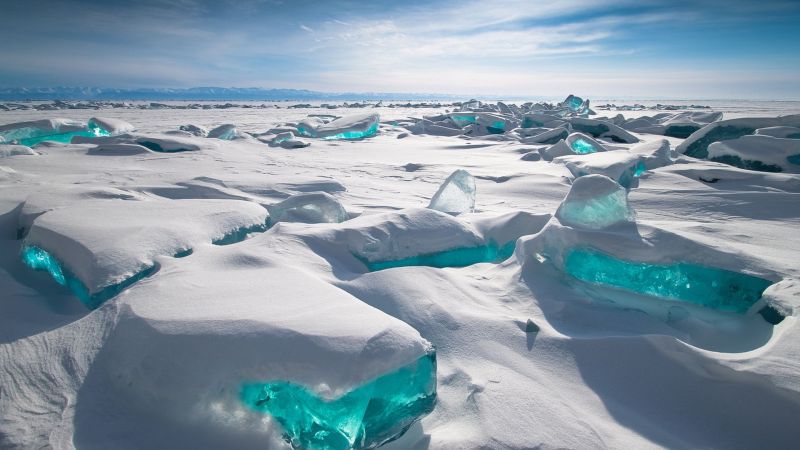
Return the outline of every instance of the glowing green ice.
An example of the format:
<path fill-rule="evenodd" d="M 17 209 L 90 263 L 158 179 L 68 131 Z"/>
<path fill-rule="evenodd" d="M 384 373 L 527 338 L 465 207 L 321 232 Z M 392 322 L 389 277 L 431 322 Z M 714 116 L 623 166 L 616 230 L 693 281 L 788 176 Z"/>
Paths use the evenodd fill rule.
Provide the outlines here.
<path fill-rule="evenodd" d="M 760 299 L 764 291 L 773 282 L 750 275 L 687 263 L 677 263 L 665 265 L 626 261 L 590 248 L 580 247 L 569 250 L 564 259 L 564 268 L 568 274 L 580 280 L 594 284 L 610 286 L 667 300 L 680 301 L 718 310 L 743 314 Z"/>
<path fill-rule="evenodd" d="M 564 201 L 557 211 L 557 217 L 562 224 L 590 229 L 603 229 L 615 224 L 627 222 L 633 220 L 633 213 L 628 205 L 626 191 L 621 188 L 608 194 L 580 200 Z"/>
<path fill-rule="evenodd" d="M 57 283 L 68 288 L 88 309 L 94 309 L 140 280 L 153 274 L 157 269 L 155 264 L 116 284 L 110 285 L 92 295 L 79 279 L 64 267 L 52 254 L 37 246 L 26 245 L 22 247 L 21 255 L 22 263 L 34 270 L 48 272 Z"/>
<path fill-rule="evenodd" d="M 27 127 L 11 130 L 3 133 L 3 139 L 7 142 L 15 141 L 22 145 L 29 146 L 33 146 L 41 142 L 48 141 L 63 143 L 70 143 L 73 137 L 79 136 L 84 137 L 91 137 L 108 136 L 111 134 L 90 120 L 87 126 L 86 130 L 81 130 L 65 132 L 61 132 L 58 130 L 43 130 L 39 128 Z"/>
<path fill-rule="evenodd" d="M 577 112 L 581 107 L 583 103 L 583 99 L 579 97 L 575 96 L 571 96 L 568 100 L 568 102 L 567 106 L 572 110 Z"/>
<path fill-rule="evenodd" d="M 570 145 L 573 151 L 579 154 L 587 154 L 597 152 L 598 150 L 596 146 L 582 138 L 578 138 L 573 141 Z"/>
<path fill-rule="evenodd" d="M 242 227 L 229 232 L 220 238 L 213 240 L 211 244 L 218 245 L 228 245 L 240 242 L 246 239 L 249 234 L 254 233 L 261 233 L 267 231 L 269 227 L 268 223 L 266 223 L 252 225 L 247 227 Z"/>
<path fill-rule="evenodd" d="M 329 140 L 347 140 L 360 139 L 373 136 L 377 133 L 379 126 L 379 122 L 374 122 L 367 130 L 361 131 L 352 130 L 325 137 L 322 139 Z"/>
<path fill-rule="evenodd" d="M 477 119 L 477 115 L 451 115 L 450 117 L 453 122 L 460 127 L 463 127 L 469 124 L 475 123 Z"/>
<path fill-rule="evenodd" d="M 503 121 L 494 121 L 491 126 L 487 126 L 487 131 L 491 134 L 501 134 L 505 132 L 505 122 Z"/>
<path fill-rule="evenodd" d="M 501 247 L 493 242 L 488 245 L 453 249 L 440 252 L 419 255 L 397 260 L 382 261 L 372 262 L 362 259 L 369 271 L 377 271 L 391 268 L 413 266 L 424 266 L 440 268 L 453 267 L 464 267 L 479 263 L 492 262 L 500 262 L 507 259 L 513 254 L 516 241 L 512 240 Z"/>
<path fill-rule="evenodd" d="M 270 414 L 283 428 L 285 438 L 295 449 L 322 450 L 369 449 L 399 438 L 414 423 L 433 410 L 436 400 L 436 354 L 432 351 L 412 363 L 388 374 L 379 377 L 335 399 L 324 399 L 305 387 L 288 381 L 257 382 L 244 384 L 239 396 L 246 405 L 254 410 Z"/>

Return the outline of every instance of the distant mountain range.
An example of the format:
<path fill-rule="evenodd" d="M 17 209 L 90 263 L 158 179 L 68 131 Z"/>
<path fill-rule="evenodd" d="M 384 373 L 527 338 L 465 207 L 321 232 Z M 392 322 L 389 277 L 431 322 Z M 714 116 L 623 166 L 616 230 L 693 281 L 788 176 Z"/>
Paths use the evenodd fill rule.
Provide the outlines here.
<path fill-rule="evenodd" d="M 47 88 L 0 88 L 0 100 L 119 100 L 181 100 L 185 101 L 200 100 L 226 101 L 231 100 L 245 101 L 320 100 L 350 101 L 383 100 L 438 100 L 465 99 L 461 96 L 438 94 L 401 93 L 330 93 L 306 90 L 288 89 L 200 87 L 186 88 L 154 88 L 128 89 L 85 87 L 51 87 Z"/>

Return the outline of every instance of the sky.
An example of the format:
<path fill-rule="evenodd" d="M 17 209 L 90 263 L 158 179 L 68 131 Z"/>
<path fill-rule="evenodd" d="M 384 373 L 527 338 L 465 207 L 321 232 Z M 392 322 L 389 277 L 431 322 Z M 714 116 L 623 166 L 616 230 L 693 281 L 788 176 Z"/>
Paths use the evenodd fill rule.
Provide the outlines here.
<path fill-rule="evenodd" d="M 553 0 L 361 0 L 146 0 L 119 2 L 91 0 L 3 0 L 0 34 L 0 87 L 82 86 L 128 88 L 217 86 L 308 89 L 329 92 L 384 92 L 495 95 L 513 98 L 571 93 L 598 98 L 753 99 L 800 99 L 800 0 L 671 0 Z"/>

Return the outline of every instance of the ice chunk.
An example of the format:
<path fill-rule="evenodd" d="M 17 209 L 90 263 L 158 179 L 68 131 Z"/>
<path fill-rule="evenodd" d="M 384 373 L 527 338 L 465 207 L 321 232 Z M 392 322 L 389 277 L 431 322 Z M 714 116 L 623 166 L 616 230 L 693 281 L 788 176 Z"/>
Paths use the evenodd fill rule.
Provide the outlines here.
<path fill-rule="evenodd" d="M 575 155 L 556 158 L 553 162 L 565 164 L 575 178 L 593 174 L 604 175 L 616 181 L 625 188 L 635 187 L 637 178 L 646 170 L 643 158 L 639 155 L 624 151 L 594 153 L 585 155 Z"/>
<path fill-rule="evenodd" d="M 663 113 L 652 116 L 645 116 L 621 121 L 618 125 L 625 129 L 642 133 L 658 134 L 685 139 L 693 133 L 708 124 L 722 119 L 722 112 L 704 112 L 688 111 L 673 114 L 669 113 Z"/>
<path fill-rule="evenodd" d="M 521 127 L 526 128 L 541 127 L 545 127 L 552 128 L 550 125 L 555 121 L 559 121 L 555 123 L 564 123 L 559 117 L 553 115 L 532 113 L 534 114 L 525 114 L 522 122 Z"/>
<path fill-rule="evenodd" d="M 564 266 L 567 273 L 576 278 L 590 283 L 610 286 L 668 300 L 687 302 L 716 310 L 744 314 L 760 299 L 764 291 L 772 282 L 764 279 L 744 274 L 682 262 L 665 265 L 623 260 L 590 248 L 579 247 L 569 250 L 564 258 Z"/>
<path fill-rule="evenodd" d="M 477 119 L 477 114 L 471 113 L 456 112 L 449 115 L 450 120 L 452 120 L 454 124 L 459 127 L 463 127 L 470 124 L 476 123 Z"/>
<path fill-rule="evenodd" d="M 779 138 L 800 139 L 800 128 L 796 127 L 784 126 L 777 126 L 773 127 L 769 127 L 757 129 L 755 133 L 757 135 L 761 135 L 774 137 Z"/>
<path fill-rule="evenodd" d="M 549 160 L 561 156 L 580 154 L 585 154 L 606 151 L 605 147 L 595 140 L 581 133 L 571 133 L 566 139 L 558 141 L 557 143 L 546 149 L 542 150 L 542 156 Z"/>
<path fill-rule="evenodd" d="M 664 139 L 648 142 L 637 145 L 631 148 L 630 152 L 642 156 L 646 170 L 651 170 L 668 165 L 673 163 L 669 141 Z"/>
<path fill-rule="evenodd" d="M 700 158 L 708 158 L 708 146 L 715 142 L 731 140 L 755 133 L 757 129 L 782 126 L 800 127 L 800 115 L 792 115 L 773 118 L 741 118 L 719 121 L 710 124 L 693 133 L 686 140 L 676 147 L 677 151 L 691 157 Z"/>
<path fill-rule="evenodd" d="M 151 151 L 145 147 L 137 144 L 131 144 L 121 143 L 117 144 L 111 143 L 102 143 L 87 151 L 87 154 L 94 155 L 117 156 L 126 156 L 151 153 Z"/>
<path fill-rule="evenodd" d="M 209 131 L 207 135 L 208 138 L 215 138 L 223 140 L 232 140 L 238 138 L 239 134 L 234 124 L 223 124 Z"/>
<path fill-rule="evenodd" d="M 88 130 L 96 136 L 113 136 L 131 132 L 135 130 L 135 127 L 129 123 L 119 119 L 94 117 L 89 120 L 87 126 Z"/>
<path fill-rule="evenodd" d="M 186 125 L 181 125 L 179 128 L 180 131 L 183 131 L 199 137 L 206 137 L 209 132 L 207 128 L 197 125 L 190 124 Z"/>
<path fill-rule="evenodd" d="M 474 211 L 476 188 L 474 177 L 468 172 L 462 169 L 458 169 L 449 176 L 439 188 L 430 201 L 428 208 L 451 214 L 457 214 Z"/>
<path fill-rule="evenodd" d="M 341 117 L 327 123 L 322 123 L 321 119 L 308 120 L 301 122 L 297 127 L 298 133 L 305 136 L 331 140 L 346 139 L 344 140 L 359 139 L 373 136 L 378 133 L 380 117 L 375 112 Z"/>
<path fill-rule="evenodd" d="M 245 384 L 241 391 L 241 399 L 250 408 L 270 414 L 281 424 L 286 438 L 294 448 L 339 450 L 375 448 L 399 437 L 414 423 L 433 410 L 436 400 L 436 366 L 435 353 L 431 351 L 426 355 L 395 371 L 379 377 L 335 399 L 326 399 L 299 384 L 283 381 Z"/>
<path fill-rule="evenodd" d="M 571 111 L 578 114 L 584 114 L 588 112 L 590 103 L 588 99 L 584 101 L 582 98 L 570 94 L 565 100 L 558 105 L 558 106 L 563 108 L 567 108 Z"/>
<path fill-rule="evenodd" d="M 68 119 L 57 118 L 34 121 L 16 123 L 0 126 L 0 143 L 15 143 L 29 147 L 44 141 L 52 141 L 64 143 L 69 143 L 73 136 L 95 136 L 83 123 Z"/>
<path fill-rule="evenodd" d="M 338 223 L 347 220 L 347 213 L 343 205 L 335 198 L 329 194 L 324 192 L 313 192 L 294 195 L 276 204 L 271 205 L 267 207 L 270 217 L 270 224 L 281 222 L 324 223 Z"/>
<path fill-rule="evenodd" d="M 135 143 L 157 152 L 170 153 L 190 151 L 197 151 L 202 148 L 190 138 L 172 137 L 159 137 L 150 136 L 138 138 Z"/>
<path fill-rule="evenodd" d="M 740 168 L 765 172 L 781 172 L 800 173 L 800 167 L 796 162 L 800 155 L 800 140 L 779 138 L 763 135 L 748 135 L 737 139 L 711 143 L 708 147 L 708 159 L 733 165 Z"/>
<path fill-rule="evenodd" d="M 594 230 L 603 229 L 618 224 L 634 221 L 634 213 L 627 200 L 627 191 L 620 185 L 606 176 L 600 175 L 588 175 L 576 179 L 566 197 L 562 202 L 556 213 L 556 217 L 563 224 L 578 228 Z"/>
<path fill-rule="evenodd" d="M 21 155 L 39 155 L 29 147 L 22 145 L 2 145 L 0 148 L 0 158 L 8 157 L 12 156 Z"/>
<path fill-rule="evenodd" d="M 597 138 L 605 138 L 620 143 L 638 143 L 639 139 L 613 123 L 594 119 L 577 117 L 568 119 L 573 129 L 579 132 L 587 133 Z"/>
<path fill-rule="evenodd" d="M 268 142 L 271 147 L 276 147 L 278 146 L 287 149 L 302 148 L 310 146 L 310 143 L 305 142 L 295 138 L 294 134 L 290 131 L 277 134 L 273 139 Z"/>

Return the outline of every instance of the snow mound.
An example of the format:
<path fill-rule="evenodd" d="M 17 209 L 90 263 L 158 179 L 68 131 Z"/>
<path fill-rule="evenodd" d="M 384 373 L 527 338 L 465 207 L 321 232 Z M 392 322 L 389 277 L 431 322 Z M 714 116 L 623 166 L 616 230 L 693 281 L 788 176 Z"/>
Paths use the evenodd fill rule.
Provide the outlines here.
<path fill-rule="evenodd" d="M 151 150 L 141 145 L 121 143 L 117 144 L 111 143 L 102 143 L 88 150 L 86 154 L 113 156 L 126 156 L 146 154 L 151 153 Z"/>
<path fill-rule="evenodd" d="M 658 134 L 671 137 L 682 138 L 686 138 L 696 131 L 713 122 L 721 120 L 723 112 L 705 112 L 687 111 L 678 113 L 663 113 L 652 116 L 645 116 L 629 119 L 624 119 L 618 124 L 623 128 L 632 131 L 640 133 Z"/>
<path fill-rule="evenodd" d="M 113 136 L 128 133 L 135 131 L 135 127 L 128 122 L 118 119 L 93 117 L 88 122 L 87 128 L 98 136 Z"/>
<path fill-rule="evenodd" d="M 608 121 L 577 117 L 569 118 L 569 122 L 574 130 L 580 132 L 587 133 L 596 138 L 602 138 L 611 140 L 620 143 L 638 143 L 639 139 L 627 131 Z"/>
<path fill-rule="evenodd" d="M 317 117 L 307 119 L 297 125 L 297 130 L 300 135 L 317 138 L 331 140 L 335 140 L 342 139 L 346 140 L 359 139 L 370 137 L 378 133 L 380 116 L 374 113 L 364 113 L 341 117 L 326 123 L 321 119 Z"/>
<path fill-rule="evenodd" d="M 210 130 L 205 137 L 214 138 L 224 140 L 232 140 L 244 137 L 237 129 L 234 124 L 224 124 Z M 192 130 L 195 131 L 200 131 L 198 130 Z"/>
<path fill-rule="evenodd" d="M 188 124 L 186 125 L 181 125 L 178 130 L 181 131 L 186 132 L 192 135 L 200 137 L 204 137 L 208 136 L 209 132 L 207 128 L 200 126 L 192 124 Z"/>
<path fill-rule="evenodd" d="M 39 155 L 29 147 L 22 145 L 4 145 L 0 147 L 0 158 L 21 155 Z"/>
<path fill-rule="evenodd" d="M 669 165 L 673 163 L 672 152 L 669 141 L 665 139 L 661 139 L 639 144 L 629 149 L 630 152 L 639 155 L 643 158 L 646 169 L 651 170 Z"/>
<path fill-rule="evenodd" d="M 692 133 L 689 137 L 676 147 L 677 151 L 688 156 L 704 159 L 708 157 L 708 146 L 715 142 L 737 139 L 743 136 L 754 134 L 758 129 L 782 126 L 800 127 L 800 115 L 791 115 L 772 118 L 740 118 L 720 121 L 712 123 Z"/>

